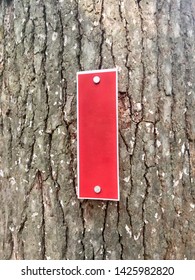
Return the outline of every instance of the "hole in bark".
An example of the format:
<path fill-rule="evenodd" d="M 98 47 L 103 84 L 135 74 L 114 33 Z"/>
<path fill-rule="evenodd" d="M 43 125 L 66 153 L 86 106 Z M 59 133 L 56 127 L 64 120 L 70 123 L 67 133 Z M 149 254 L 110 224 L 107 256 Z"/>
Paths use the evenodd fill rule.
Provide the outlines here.
<path fill-rule="evenodd" d="M 9 6 L 13 1 L 14 0 L 5 0 L 5 3 Z"/>
<path fill-rule="evenodd" d="M 6 112 L 6 116 L 9 116 L 11 112 L 11 110 L 9 108 Z"/>
<path fill-rule="evenodd" d="M 122 96 L 126 96 L 127 94 L 127 92 L 119 92 L 119 95 Z"/>

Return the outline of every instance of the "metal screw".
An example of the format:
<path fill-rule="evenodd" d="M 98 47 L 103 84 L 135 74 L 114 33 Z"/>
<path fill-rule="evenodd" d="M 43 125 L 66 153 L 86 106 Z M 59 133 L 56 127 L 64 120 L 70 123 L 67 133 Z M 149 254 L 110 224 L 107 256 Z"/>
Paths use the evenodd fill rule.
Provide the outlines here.
<path fill-rule="evenodd" d="M 99 76 L 95 76 L 93 79 L 93 81 L 96 85 L 97 84 L 100 82 L 100 77 Z"/>
<path fill-rule="evenodd" d="M 100 193 L 101 191 L 101 187 L 99 186 L 95 186 L 94 189 L 95 193 Z"/>

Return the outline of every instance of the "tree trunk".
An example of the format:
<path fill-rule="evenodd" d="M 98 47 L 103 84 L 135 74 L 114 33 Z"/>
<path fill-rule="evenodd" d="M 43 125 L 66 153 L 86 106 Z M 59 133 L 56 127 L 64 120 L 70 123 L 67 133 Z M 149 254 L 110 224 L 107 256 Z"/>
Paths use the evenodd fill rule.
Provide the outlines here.
<path fill-rule="evenodd" d="M 193 0 L 77 0 L 0 0 L 0 9 L 0 176 L 0 259 L 191 259 L 195 259 L 195 33 L 195 4 Z M 120 202 L 85 200 L 78 200 L 76 193 L 77 183 L 76 168 L 76 71 L 103 69 L 117 67 L 119 71 L 119 140 L 120 162 Z"/>

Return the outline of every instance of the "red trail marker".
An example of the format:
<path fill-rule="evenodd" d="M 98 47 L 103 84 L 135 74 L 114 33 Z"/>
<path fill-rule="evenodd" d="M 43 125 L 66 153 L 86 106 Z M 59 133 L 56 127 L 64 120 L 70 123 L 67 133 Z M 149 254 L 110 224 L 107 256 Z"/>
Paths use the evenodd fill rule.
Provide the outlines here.
<path fill-rule="evenodd" d="M 77 143 L 78 197 L 82 199 L 119 200 L 119 170 L 118 147 L 118 77 L 116 69 L 109 69 L 105 70 L 89 71 L 77 72 Z"/>

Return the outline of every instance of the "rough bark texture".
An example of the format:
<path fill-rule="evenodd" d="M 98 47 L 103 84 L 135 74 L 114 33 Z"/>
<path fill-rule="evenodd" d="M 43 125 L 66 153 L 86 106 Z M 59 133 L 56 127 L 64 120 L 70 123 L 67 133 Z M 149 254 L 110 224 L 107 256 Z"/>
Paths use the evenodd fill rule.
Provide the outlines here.
<path fill-rule="evenodd" d="M 0 202 L 0 259 L 172 259 L 195 259 L 195 14 L 195 0 L 44 0 L 0 0 Z M 120 202 L 78 200 L 76 194 L 76 72 L 80 70 L 91 70 L 118 67 L 119 71 L 119 133 L 120 155 L 120 182 L 121 198 Z"/>

